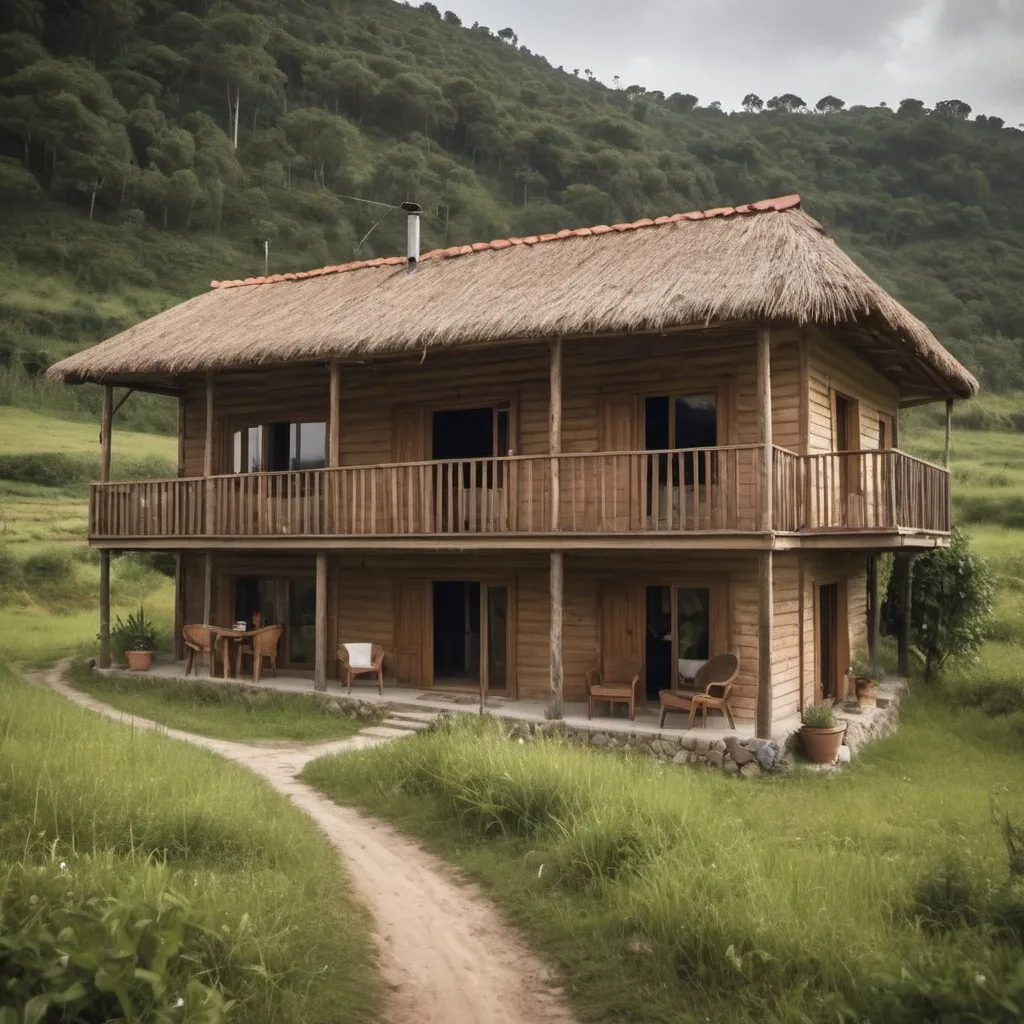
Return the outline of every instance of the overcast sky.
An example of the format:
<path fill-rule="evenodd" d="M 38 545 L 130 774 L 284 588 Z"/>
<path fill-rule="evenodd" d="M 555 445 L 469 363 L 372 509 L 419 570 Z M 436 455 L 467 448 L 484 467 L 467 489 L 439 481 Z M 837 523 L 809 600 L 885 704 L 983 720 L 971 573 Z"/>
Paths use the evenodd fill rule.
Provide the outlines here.
<path fill-rule="evenodd" d="M 1024 0 L 443 0 L 437 7 L 454 10 L 468 26 L 476 20 L 495 31 L 508 25 L 517 32 L 520 43 L 566 69 L 589 68 L 608 86 L 617 74 L 623 86 L 634 83 L 665 92 L 688 92 L 699 96 L 702 105 L 718 99 L 726 110 L 738 108 L 745 93 L 754 92 L 766 100 L 773 95 L 793 91 L 810 104 L 829 93 L 852 103 L 875 105 L 884 100 L 894 107 L 904 97 L 922 98 L 929 107 L 940 99 L 961 98 L 977 113 L 1001 116 L 1012 126 L 1024 121 Z"/>

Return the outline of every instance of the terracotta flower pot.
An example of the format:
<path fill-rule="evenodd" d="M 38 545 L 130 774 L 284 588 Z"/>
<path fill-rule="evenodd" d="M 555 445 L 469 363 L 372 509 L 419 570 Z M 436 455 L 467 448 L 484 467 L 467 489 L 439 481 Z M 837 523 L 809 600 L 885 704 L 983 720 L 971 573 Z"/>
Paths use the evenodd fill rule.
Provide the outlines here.
<path fill-rule="evenodd" d="M 878 686 L 876 681 L 865 677 L 855 677 L 855 690 L 858 701 L 862 707 L 877 707 L 877 700 Z"/>
<path fill-rule="evenodd" d="M 833 764 L 837 759 L 846 728 L 845 723 L 825 728 L 819 727 L 801 726 L 800 733 L 805 750 L 811 761 L 820 764 Z"/>
<path fill-rule="evenodd" d="M 126 651 L 125 654 L 128 661 L 129 669 L 135 671 L 146 671 L 150 668 L 153 655 L 153 651 Z"/>

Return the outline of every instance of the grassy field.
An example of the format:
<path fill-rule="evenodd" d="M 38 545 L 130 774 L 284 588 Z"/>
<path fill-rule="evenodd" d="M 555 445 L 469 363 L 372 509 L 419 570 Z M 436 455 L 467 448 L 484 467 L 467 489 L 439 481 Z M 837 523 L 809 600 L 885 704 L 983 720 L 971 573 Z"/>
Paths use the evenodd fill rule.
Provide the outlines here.
<path fill-rule="evenodd" d="M 139 733 L 74 707 L 53 693 L 25 684 L 0 663 L 0 765 L 0 910 L 7 962 L 21 965 L 14 974 L 6 974 L 0 1007 L 42 992 L 68 992 L 76 982 L 91 1011 L 72 1016 L 76 1020 L 123 1019 L 113 993 L 123 990 L 141 1020 L 298 1024 L 377 1021 L 379 994 L 367 918 L 351 900 L 334 850 L 307 817 L 249 772 L 209 753 L 155 734 Z M 225 1016 L 200 1013 L 200 996 L 190 982 L 203 984 L 234 1004 Z M 107 970 L 107 993 L 95 969 Z M 174 1009 L 177 997 L 186 1001 L 184 1009 Z"/>
<path fill-rule="evenodd" d="M 851 769 L 832 779 L 810 773 L 750 784 L 720 775 L 543 742 L 524 746 L 501 740 L 493 726 L 477 723 L 370 751 L 315 761 L 303 777 L 336 800 L 367 808 L 423 839 L 476 878 L 561 968 L 583 1020 L 623 1022 L 788 1022 L 937 1020 L 918 997 L 932 985 L 954 985 L 943 1021 L 1016 1021 L 999 999 L 1024 999 L 1019 945 L 994 943 L 983 928 L 963 927 L 933 937 L 912 908 L 915 895 L 948 870 L 967 886 L 966 903 L 972 906 L 1008 882 L 1007 855 L 990 815 L 990 802 L 1024 815 L 1024 715 L 996 720 L 975 711 L 960 712 L 952 729 L 948 705 L 928 694 L 910 701 L 900 734 L 868 749 Z M 967 968 L 987 980 L 963 986 L 961 976 Z"/>
<path fill-rule="evenodd" d="M 222 739 L 241 741 L 287 740 L 297 742 L 311 742 L 342 738 L 358 732 L 365 724 L 354 718 L 328 713 L 323 702 L 307 695 L 246 688 L 199 681 L 189 682 L 127 676 L 108 676 L 89 671 L 81 664 L 72 671 L 70 680 L 75 687 L 120 710 L 173 728 Z"/>

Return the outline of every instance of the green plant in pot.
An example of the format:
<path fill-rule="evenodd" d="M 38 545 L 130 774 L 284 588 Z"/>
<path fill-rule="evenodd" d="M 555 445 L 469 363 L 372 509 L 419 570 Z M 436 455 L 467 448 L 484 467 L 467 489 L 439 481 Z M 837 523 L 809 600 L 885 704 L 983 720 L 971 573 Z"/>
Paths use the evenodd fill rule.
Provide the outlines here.
<path fill-rule="evenodd" d="M 141 604 L 138 613 L 130 613 L 123 622 L 119 616 L 111 633 L 111 639 L 115 649 L 123 653 L 131 670 L 146 672 L 150 667 L 156 644 L 156 631 L 152 622 L 147 617 Z"/>
<path fill-rule="evenodd" d="M 864 651 L 858 651 L 855 655 L 848 672 L 853 682 L 857 699 L 862 707 L 876 707 L 879 682 Z"/>
<path fill-rule="evenodd" d="M 808 706 L 802 714 L 802 723 L 800 734 L 805 751 L 811 761 L 821 764 L 833 764 L 837 759 L 847 724 L 837 722 L 833 709 L 828 703 Z"/>

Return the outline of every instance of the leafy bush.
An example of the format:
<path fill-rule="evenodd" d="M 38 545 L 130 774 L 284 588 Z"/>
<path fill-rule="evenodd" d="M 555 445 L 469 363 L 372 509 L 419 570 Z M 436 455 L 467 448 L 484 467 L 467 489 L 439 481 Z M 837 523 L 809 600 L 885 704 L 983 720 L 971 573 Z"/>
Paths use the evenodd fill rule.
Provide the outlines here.
<path fill-rule="evenodd" d="M 825 704 L 809 705 L 803 712 L 801 720 L 803 725 L 813 728 L 833 728 L 837 724 L 835 715 L 831 705 Z"/>
<path fill-rule="evenodd" d="M 141 604 L 138 613 L 130 613 L 124 621 L 118 616 L 110 634 L 112 648 L 120 654 L 130 651 L 155 651 L 157 642 L 156 630 L 152 621 L 146 617 L 144 609 Z"/>
<path fill-rule="evenodd" d="M 188 902 L 168 889 L 151 898 L 103 896 L 77 890 L 61 864 L 34 868 L 14 867 L 0 886 L 0 931 L 3 935 L 0 974 L 6 981 L 0 995 L 0 1019 L 17 1021 L 70 1020 L 92 1022 L 147 1020 L 170 1024 L 187 1021 L 199 1024 L 218 1024 L 226 1019 L 232 1002 L 202 979 L 217 978 L 217 964 L 228 959 L 222 938 L 194 922 Z"/>
<path fill-rule="evenodd" d="M 48 550 L 27 555 L 22 564 L 22 572 L 26 582 L 32 585 L 53 585 L 67 582 L 71 579 L 73 570 L 71 558 L 67 552 L 54 550 Z"/>
<path fill-rule="evenodd" d="M 93 481 L 99 478 L 99 456 L 76 455 L 60 452 L 42 452 L 23 454 L 0 454 L 0 478 L 52 487 L 61 487 Z M 159 478 L 173 475 L 173 469 L 168 461 L 157 457 L 134 458 L 117 456 L 114 461 L 114 476 L 133 479 Z"/>
<path fill-rule="evenodd" d="M 1024 711 L 1024 676 L 1017 679 L 1003 678 L 997 677 L 977 680 L 969 679 L 962 682 L 953 687 L 951 693 L 955 701 L 958 705 L 979 707 L 986 715 L 1008 715 Z"/>

